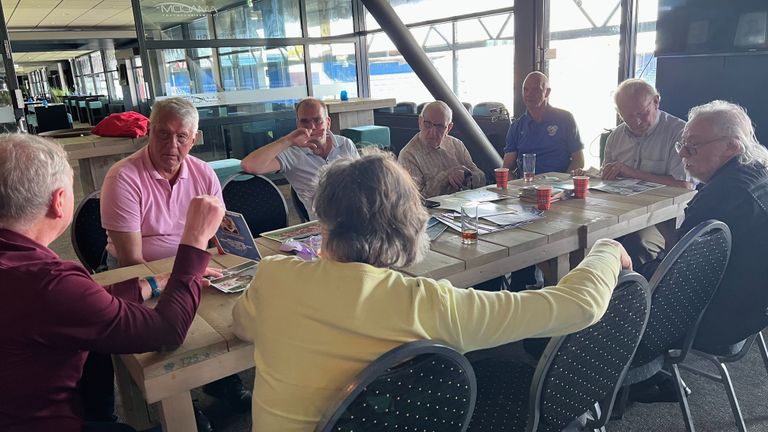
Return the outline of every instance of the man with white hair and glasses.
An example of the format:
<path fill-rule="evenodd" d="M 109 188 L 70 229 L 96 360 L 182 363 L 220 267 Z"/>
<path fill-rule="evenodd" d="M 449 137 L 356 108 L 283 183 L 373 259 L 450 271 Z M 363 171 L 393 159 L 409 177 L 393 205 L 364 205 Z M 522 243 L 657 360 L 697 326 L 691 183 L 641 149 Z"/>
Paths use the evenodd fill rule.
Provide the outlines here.
<path fill-rule="evenodd" d="M 477 188 L 485 185 L 485 175 L 473 161 L 470 154 L 461 140 L 448 135 L 453 126 L 451 109 L 444 101 L 435 101 L 426 105 L 419 116 L 419 126 L 420 132 L 409 141 L 399 154 L 399 162 L 412 177 L 419 191 L 424 198 L 453 193 L 464 188 Z"/>
<path fill-rule="evenodd" d="M 768 150 L 757 141 L 752 123 L 745 110 L 738 105 L 719 100 L 692 108 L 681 139 L 676 145 L 687 172 L 700 183 L 698 193 L 689 203 L 685 211 L 685 219 L 678 232 L 680 237 L 701 222 L 710 219 L 722 220 L 729 226 L 732 236 L 731 254 L 724 276 L 701 321 L 695 346 L 708 350 L 738 342 L 768 325 L 768 267 L 764 262 L 768 252 Z"/>

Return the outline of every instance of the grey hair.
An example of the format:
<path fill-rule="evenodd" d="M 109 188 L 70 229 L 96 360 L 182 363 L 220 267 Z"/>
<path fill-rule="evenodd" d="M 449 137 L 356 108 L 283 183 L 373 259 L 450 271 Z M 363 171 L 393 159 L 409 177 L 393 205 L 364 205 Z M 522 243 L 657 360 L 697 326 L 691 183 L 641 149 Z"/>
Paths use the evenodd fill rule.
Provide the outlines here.
<path fill-rule="evenodd" d="M 705 104 L 694 107 L 689 111 L 687 124 L 684 133 L 685 137 L 689 125 L 695 118 L 708 119 L 714 131 L 720 136 L 733 138 L 740 148 L 739 162 L 743 164 L 758 162 L 768 167 L 768 150 L 758 142 L 753 124 L 745 109 L 739 105 L 721 100 L 716 100 Z"/>
<path fill-rule="evenodd" d="M 426 223 L 429 216 L 422 204 L 421 196 L 408 173 L 390 156 L 380 151 L 366 151 L 359 159 L 340 159 L 333 163 L 321 175 L 314 202 L 315 213 L 326 232 L 325 247 L 333 258 L 341 262 L 355 262 L 366 263 L 379 268 L 404 267 L 422 260 L 429 248 L 429 240 L 426 234 Z"/>
<path fill-rule="evenodd" d="M 49 139 L 27 134 L 0 134 L 0 226 L 14 228 L 26 226 L 45 212 L 51 201 L 53 192 L 57 189 L 66 186 L 71 181 L 72 171 L 67 160 L 67 154 L 59 144 Z"/>
<path fill-rule="evenodd" d="M 654 87 L 642 79 L 632 78 L 621 82 L 614 93 L 614 103 L 618 106 L 618 98 L 624 94 L 631 95 L 636 97 L 643 96 L 650 96 L 652 97 L 659 96 L 659 94 L 655 87 Z"/>
<path fill-rule="evenodd" d="M 452 123 L 452 110 L 444 101 L 438 100 L 429 103 L 425 105 L 419 117 L 423 117 L 423 113 L 433 109 L 439 109 L 443 111 L 448 116 L 447 123 Z"/>
<path fill-rule="evenodd" d="M 171 113 L 183 121 L 186 126 L 197 131 L 199 120 L 199 114 L 196 108 L 190 101 L 182 97 L 173 97 L 156 101 L 152 106 L 150 117 L 150 128 L 154 124 L 161 113 Z"/>

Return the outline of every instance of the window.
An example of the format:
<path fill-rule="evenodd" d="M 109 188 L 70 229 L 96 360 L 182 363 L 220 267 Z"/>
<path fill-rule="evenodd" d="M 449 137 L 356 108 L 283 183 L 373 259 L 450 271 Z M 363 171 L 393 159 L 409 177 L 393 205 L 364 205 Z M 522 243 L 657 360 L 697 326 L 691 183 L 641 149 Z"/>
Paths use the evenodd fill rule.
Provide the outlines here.
<path fill-rule="evenodd" d="M 338 98 L 342 90 L 346 90 L 349 97 L 357 97 L 357 79 L 354 44 L 350 43 L 339 43 L 335 44 L 311 45 L 309 49 L 311 62 L 313 95 L 318 98 Z"/>
<path fill-rule="evenodd" d="M 413 0 L 401 2 L 397 2 L 390 0 L 393 8 L 402 21 L 406 24 L 448 18 L 467 14 L 487 11 L 514 6 L 514 0 L 485 0 L 463 1 L 450 1 L 450 7 L 448 7 L 446 0 Z M 373 16 L 366 9 L 366 28 L 370 30 L 381 28 Z"/>
<path fill-rule="evenodd" d="M 307 0 L 306 5 L 308 36 L 313 37 L 323 37 L 340 35 L 353 33 L 352 14 L 352 4 L 351 0 Z"/>

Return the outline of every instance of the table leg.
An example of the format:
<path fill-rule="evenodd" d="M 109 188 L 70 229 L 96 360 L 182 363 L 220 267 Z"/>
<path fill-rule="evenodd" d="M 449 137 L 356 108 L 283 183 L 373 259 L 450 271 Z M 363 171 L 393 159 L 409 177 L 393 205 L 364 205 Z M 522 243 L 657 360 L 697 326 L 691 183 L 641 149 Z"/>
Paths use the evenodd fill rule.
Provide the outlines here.
<path fill-rule="evenodd" d="M 561 278 L 567 274 L 570 269 L 570 254 L 563 254 L 539 264 L 539 266 L 543 273 L 545 286 L 556 285 Z"/>
<path fill-rule="evenodd" d="M 115 375 L 117 382 L 119 396 L 122 409 L 121 416 L 129 425 L 138 430 L 148 429 L 153 425 L 146 402 L 143 395 L 138 387 L 133 380 L 128 370 L 123 363 L 119 356 L 113 356 L 113 360 Z"/>
<path fill-rule="evenodd" d="M 162 426 L 164 432 L 185 432 L 197 430 L 195 419 L 193 406 L 190 392 L 186 391 L 164 399 L 159 402 L 159 409 L 161 418 Z"/>

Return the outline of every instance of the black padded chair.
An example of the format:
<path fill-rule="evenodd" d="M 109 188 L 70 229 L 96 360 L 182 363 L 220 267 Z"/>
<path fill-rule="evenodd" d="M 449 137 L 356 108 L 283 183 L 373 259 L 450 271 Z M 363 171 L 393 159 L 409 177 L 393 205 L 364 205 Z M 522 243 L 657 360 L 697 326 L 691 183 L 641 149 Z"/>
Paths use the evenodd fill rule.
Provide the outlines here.
<path fill-rule="evenodd" d="M 396 104 L 393 110 L 394 113 L 398 113 L 417 114 L 417 105 L 413 102 L 401 102 Z"/>
<path fill-rule="evenodd" d="M 429 102 L 424 102 L 419 104 L 418 105 L 416 110 L 416 114 L 421 114 L 424 108 Z"/>
<path fill-rule="evenodd" d="M 747 430 L 728 370 L 726 365 L 740 361 L 749 351 L 757 340 L 757 348 L 761 354 L 766 372 L 768 372 L 768 349 L 766 346 L 765 340 L 761 332 L 758 332 L 738 344 L 727 346 L 717 349 L 702 351 L 693 348 L 690 353 L 703 358 L 711 362 L 717 370 L 717 374 L 711 373 L 687 363 L 682 363 L 678 365 L 682 369 L 711 380 L 717 381 L 723 385 L 726 392 L 737 427 L 740 432 L 746 432 Z"/>
<path fill-rule="evenodd" d="M 482 360 L 473 364 L 478 382 L 478 402 L 468 431 L 560 431 L 587 413 L 587 420 L 581 426 L 590 429 L 602 429 L 607 421 L 617 392 L 646 325 L 650 308 L 650 293 L 646 279 L 634 272 L 622 271 L 606 312 L 597 323 L 578 332 L 550 340 L 536 368 L 524 363 L 493 359 Z"/>
<path fill-rule="evenodd" d="M 473 109 L 473 105 L 471 103 L 467 102 L 462 102 L 462 104 L 469 113 L 472 114 Z"/>
<path fill-rule="evenodd" d="M 506 112 L 506 108 L 504 104 L 500 102 L 481 102 L 474 106 L 472 110 L 472 114 L 476 116 L 491 116 L 500 115 L 505 112 Z"/>
<path fill-rule="evenodd" d="M 253 235 L 258 237 L 260 233 L 288 226 L 288 214 L 286 201 L 277 186 L 264 176 L 255 176 L 241 172 L 231 176 L 224 182 L 222 193 L 226 210 L 242 213 Z"/>
<path fill-rule="evenodd" d="M 75 211 L 71 228 L 71 242 L 78 258 L 85 268 L 93 274 L 102 271 L 106 270 L 106 255 L 107 235 L 106 231 L 102 228 L 100 216 L 100 191 L 94 191 L 84 198 L 79 204 Z"/>
<path fill-rule="evenodd" d="M 384 354 L 364 369 L 340 394 L 335 402 L 331 404 L 315 428 L 315 432 L 345 431 L 388 432 L 394 430 L 429 432 L 464 432 L 474 409 L 477 390 L 473 370 L 468 360 L 462 355 L 440 342 L 422 340 L 404 344 Z"/>
<path fill-rule="evenodd" d="M 310 220 L 308 212 L 306 208 L 301 200 L 295 190 L 291 186 L 290 190 L 291 198 L 294 206 L 298 213 L 299 217 L 302 222 L 307 222 Z"/>
<path fill-rule="evenodd" d="M 680 240 L 667 254 L 650 279 L 652 295 L 651 313 L 645 334 L 642 339 L 624 381 L 624 387 L 649 379 L 658 373 L 671 377 L 688 431 L 694 431 L 684 383 L 681 378 L 678 365 L 684 361 L 693 344 L 698 324 L 711 298 L 719 285 L 730 255 L 731 235 L 727 225 L 717 220 L 708 220 L 699 224 L 683 236 Z M 619 414 L 623 411 L 629 391 L 625 387 L 620 404 Z"/>

